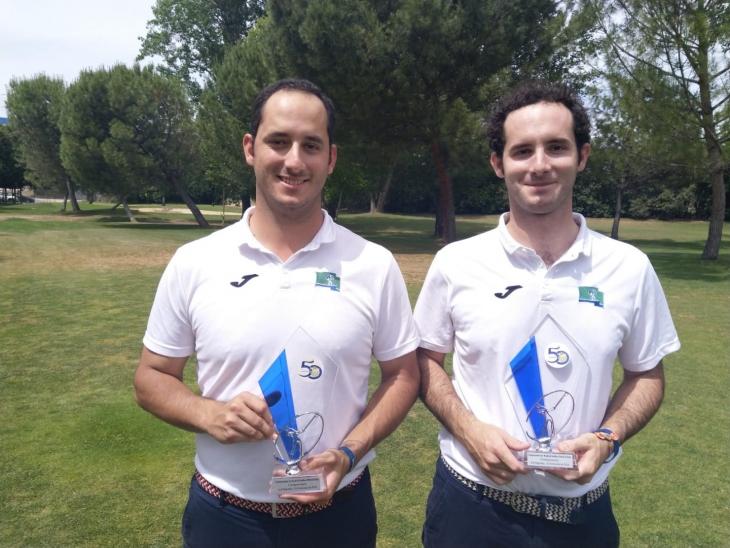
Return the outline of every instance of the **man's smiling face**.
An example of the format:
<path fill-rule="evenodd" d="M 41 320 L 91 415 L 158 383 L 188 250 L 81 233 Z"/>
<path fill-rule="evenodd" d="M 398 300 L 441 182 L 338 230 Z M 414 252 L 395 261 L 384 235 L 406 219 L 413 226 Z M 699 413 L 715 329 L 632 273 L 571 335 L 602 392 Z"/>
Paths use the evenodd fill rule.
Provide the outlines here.
<path fill-rule="evenodd" d="M 329 142 L 327 130 L 327 115 L 324 105 L 315 95 L 300 91 L 282 90 L 273 94 L 263 107 L 261 121 L 255 138 L 249 134 L 244 137 L 243 146 L 247 163 L 254 168 L 256 179 L 256 193 L 257 205 L 269 209 L 275 216 L 290 220 L 301 220 L 320 214 L 322 190 L 328 175 L 332 173 L 336 160 L 336 147 Z"/>
<path fill-rule="evenodd" d="M 564 214 L 572 210 L 572 195 L 577 173 L 584 169 L 590 152 L 590 144 L 583 145 L 579 156 L 574 134 L 572 114 L 565 106 L 559 103 L 538 102 L 513 111 L 507 117 L 504 124 L 505 147 L 502 157 L 492 154 L 491 163 L 497 175 L 505 180 L 510 204 L 510 211 L 530 215 Z"/>

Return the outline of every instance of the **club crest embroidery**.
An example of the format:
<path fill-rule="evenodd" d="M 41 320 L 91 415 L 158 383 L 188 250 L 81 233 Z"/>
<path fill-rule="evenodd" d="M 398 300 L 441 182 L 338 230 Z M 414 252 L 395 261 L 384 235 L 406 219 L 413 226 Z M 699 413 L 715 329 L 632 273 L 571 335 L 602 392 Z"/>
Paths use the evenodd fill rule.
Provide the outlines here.
<path fill-rule="evenodd" d="M 335 273 L 329 272 L 316 272 L 315 286 L 329 288 L 330 290 L 340 292 L 340 279 Z"/>
<path fill-rule="evenodd" d="M 583 286 L 579 286 L 579 302 L 584 302 L 591 303 L 595 306 L 603 308 L 604 306 L 604 294 L 598 288 L 594 287 Z"/>

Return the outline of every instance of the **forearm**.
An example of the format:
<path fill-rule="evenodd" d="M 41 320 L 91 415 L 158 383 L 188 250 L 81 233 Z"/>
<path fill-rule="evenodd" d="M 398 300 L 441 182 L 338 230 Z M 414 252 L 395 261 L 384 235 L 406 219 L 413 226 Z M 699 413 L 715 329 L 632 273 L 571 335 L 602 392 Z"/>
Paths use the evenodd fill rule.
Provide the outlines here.
<path fill-rule="evenodd" d="M 624 372 L 624 379 L 614 394 L 610 402 L 602 424 L 615 432 L 622 443 L 641 430 L 650 420 L 660 407 L 663 398 L 665 382 L 663 369 L 663 365 L 660 361 L 656 367 L 646 372 L 638 373 Z"/>
<path fill-rule="evenodd" d="M 196 432 L 205 432 L 205 423 L 204 418 L 209 411 L 208 406 L 216 404 L 211 400 L 207 400 L 196 394 L 178 378 L 173 375 L 150 368 L 139 368 L 135 375 L 134 384 L 137 403 L 145 410 L 168 423 L 186 430 Z"/>
<path fill-rule="evenodd" d="M 342 442 L 354 452 L 358 460 L 385 438 L 402 422 L 418 396 L 419 384 L 419 373 L 414 352 L 390 362 L 385 366 L 381 363 L 382 373 L 381 383 L 370 399 L 361 419 Z"/>
<path fill-rule="evenodd" d="M 473 413 L 466 408 L 454 389 L 452 382 L 443 366 L 444 355 L 418 348 L 418 362 L 421 376 L 420 389 L 420 397 L 426 406 L 448 431 L 463 443 L 465 426 L 475 420 Z"/>

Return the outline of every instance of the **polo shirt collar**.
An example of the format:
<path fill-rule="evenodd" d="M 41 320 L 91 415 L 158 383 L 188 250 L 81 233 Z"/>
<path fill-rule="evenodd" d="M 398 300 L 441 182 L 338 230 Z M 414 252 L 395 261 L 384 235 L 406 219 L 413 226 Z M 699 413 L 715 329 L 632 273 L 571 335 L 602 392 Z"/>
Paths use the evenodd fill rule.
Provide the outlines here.
<path fill-rule="evenodd" d="M 579 226 L 579 231 L 574 241 L 566 252 L 562 256 L 558 261 L 567 261 L 576 259 L 581 255 L 590 256 L 591 252 L 591 242 L 586 221 L 583 215 L 573 212 L 572 215 L 573 219 Z M 509 220 L 509 211 L 500 215 L 497 229 L 500 242 L 507 253 L 511 255 L 524 250 L 534 251 L 516 241 L 509 232 L 507 228 L 507 224 Z"/>
<path fill-rule="evenodd" d="M 295 254 L 295 255 L 304 251 L 310 251 L 318 248 L 322 245 L 335 241 L 335 226 L 334 222 L 325 209 L 322 209 L 323 217 L 323 223 L 312 240 Z M 245 211 L 240 222 L 242 229 L 242 244 L 254 249 L 268 253 L 272 253 L 262 243 L 258 241 L 252 232 L 250 226 L 250 218 L 254 211 L 256 206 L 250 206 Z"/>

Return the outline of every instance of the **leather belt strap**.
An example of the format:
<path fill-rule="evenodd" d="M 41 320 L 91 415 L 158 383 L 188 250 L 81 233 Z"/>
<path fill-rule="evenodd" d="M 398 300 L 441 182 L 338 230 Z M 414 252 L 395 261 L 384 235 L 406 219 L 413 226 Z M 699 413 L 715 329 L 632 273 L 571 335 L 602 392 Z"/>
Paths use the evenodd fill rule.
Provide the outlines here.
<path fill-rule="evenodd" d="M 242 498 L 222 490 L 209 482 L 196 470 L 194 477 L 196 481 L 205 492 L 219 499 L 225 503 L 244 509 L 268 514 L 276 518 L 291 518 L 309 514 L 320 511 L 332 506 L 334 498 L 322 504 L 278 503 L 272 503 L 253 501 Z M 364 475 L 364 471 L 359 475 L 353 481 L 335 494 L 335 497 L 344 490 L 350 490 L 356 486 Z"/>
<path fill-rule="evenodd" d="M 596 488 L 579 497 L 532 496 L 521 493 L 497 489 L 477 483 L 461 475 L 448 464 L 441 455 L 441 462 L 454 478 L 467 487 L 485 497 L 507 505 L 517 512 L 561 523 L 576 523 L 575 512 L 594 502 L 608 490 L 608 479 Z"/>

